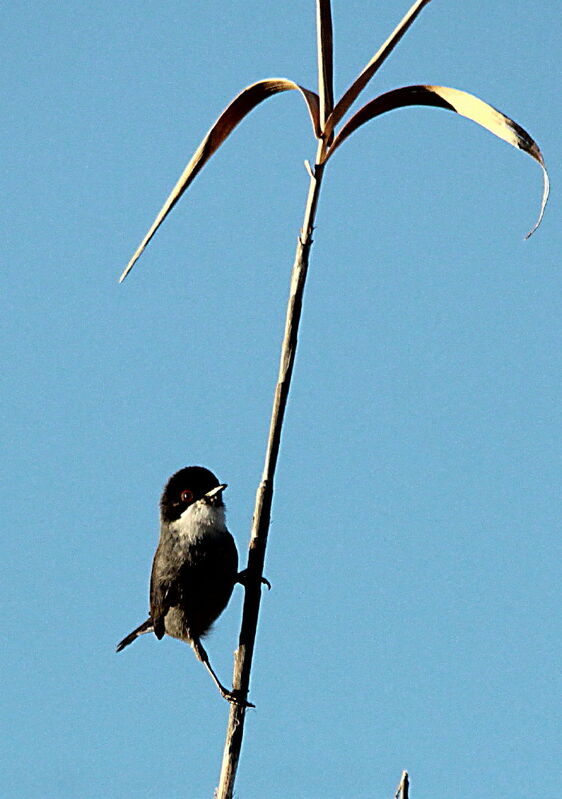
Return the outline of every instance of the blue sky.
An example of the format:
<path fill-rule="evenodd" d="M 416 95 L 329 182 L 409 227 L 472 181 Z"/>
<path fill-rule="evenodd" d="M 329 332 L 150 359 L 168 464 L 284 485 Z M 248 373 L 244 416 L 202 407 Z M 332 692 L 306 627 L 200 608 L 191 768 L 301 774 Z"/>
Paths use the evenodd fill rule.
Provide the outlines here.
<path fill-rule="evenodd" d="M 542 228 L 527 242 L 522 239 L 539 212 L 541 171 L 531 159 L 468 122 L 435 109 L 410 109 L 386 115 L 356 134 L 330 162 L 323 185 L 296 366 L 279 465 L 266 572 L 273 585 L 262 606 L 245 740 L 237 790 L 244 799 L 390 797 L 404 767 L 410 771 L 414 798 L 551 795 L 560 790 L 560 504 L 562 357 L 560 104 L 561 40 L 557 4 L 507 2 L 433 0 L 363 96 L 411 83 L 436 83 L 471 91 L 513 117 L 539 141 L 554 189 Z M 191 652 L 179 642 L 144 638 L 117 657 L 115 643 L 146 616 L 149 567 L 158 536 L 157 501 L 166 477 L 185 464 L 204 464 L 225 480 L 229 525 L 244 556 L 268 427 L 292 259 L 309 180 L 302 164 L 315 150 L 304 105 L 298 96 L 277 96 L 252 113 L 197 179 L 122 286 L 116 280 L 210 123 L 239 89 L 262 77 L 283 75 L 315 89 L 314 2 L 220 4 L 15 2 L 8 8 L 3 45 L 4 118 L 0 132 L 4 164 L 2 338 L 4 589 L 1 794 L 8 799 L 96 799 L 210 797 L 218 777 L 228 708 Z M 395 0 L 333 2 L 337 92 L 342 92 L 408 8 Z M 212 661 L 225 682 L 230 679 L 241 606 L 240 588 L 207 643 Z"/>

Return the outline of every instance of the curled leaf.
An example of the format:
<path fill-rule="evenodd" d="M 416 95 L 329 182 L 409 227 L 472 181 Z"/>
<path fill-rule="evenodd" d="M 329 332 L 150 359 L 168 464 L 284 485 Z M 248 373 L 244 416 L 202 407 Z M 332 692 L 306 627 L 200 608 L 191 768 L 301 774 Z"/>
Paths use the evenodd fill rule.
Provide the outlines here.
<path fill-rule="evenodd" d="M 337 103 L 327 121 L 324 132 L 325 138 L 329 139 L 334 129 L 341 120 L 362 91 L 404 35 L 420 13 L 431 0 L 416 0 L 409 10 L 392 33 L 375 54 Z"/>
<path fill-rule="evenodd" d="M 157 216 L 143 240 L 120 277 L 119 282 L 124 280 L 168 214 L 207 162 L 234 129 L 259 103 L 277 93 L 292 90 L 298 90 L 306 102 L 311 119 L 315 136 L 320 139 L 319 99 L 317 94 L 289 80 L 282 78 L 273 78 L 259 81 L 245 88 L 229 105 L 221 114 L 212 126 L 192 157 Z"/>
<path fill-rule="evenodd" d="M 425 85 L 414 85 L 393 90 L 381 95 L 365 105 L 344 125 L 335 139 L 325 160 L 354 132 L 362 125 L 385 112 L 413 105 L 427 105 L 453 111 L 477 123 L 513 146 L 527 153 L 541 166 L 543 174 L 543 195 L 538 219 L 525 238 L 531 236 L 541 223 L 549 193 L 549 180 L 543 157 L 537 144 L 527 132 L 514 121 L 490 105 L 469 93 L 448 87 Z"/>
<path fill-rule="evenodd" d="M 333 38 L 331 8 L 330 0 L 317 0 L 316 6 L 317 14 L 317 44 L 320 111 L 321 127 L 324 127 L 325 123 L 333 108 Z"/>

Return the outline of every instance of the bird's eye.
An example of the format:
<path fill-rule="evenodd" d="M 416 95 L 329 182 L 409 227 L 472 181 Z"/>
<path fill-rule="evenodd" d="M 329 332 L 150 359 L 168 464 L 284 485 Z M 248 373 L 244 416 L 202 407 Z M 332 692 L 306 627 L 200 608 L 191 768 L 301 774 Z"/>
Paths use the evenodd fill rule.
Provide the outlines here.
<path fill-rule="evenodd" d="M 188 490 L 183 490 L 180 495 L 180 498 L 182 502 L 188 503 L 192 501 L 193 499 L 193 493 L 192 491 L 187 489 Z"/>

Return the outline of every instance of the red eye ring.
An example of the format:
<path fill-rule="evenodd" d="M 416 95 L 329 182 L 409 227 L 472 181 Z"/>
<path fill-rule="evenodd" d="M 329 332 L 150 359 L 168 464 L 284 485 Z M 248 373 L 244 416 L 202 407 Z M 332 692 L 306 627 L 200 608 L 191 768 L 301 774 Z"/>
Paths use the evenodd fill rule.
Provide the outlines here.
<path fill-rule="evenodd" d="M 185 503 L 190 503 L 193 499 L 193 493 L 191 490 L 187 489 L 181 492 L 180 497 L 181 501 Z"/>

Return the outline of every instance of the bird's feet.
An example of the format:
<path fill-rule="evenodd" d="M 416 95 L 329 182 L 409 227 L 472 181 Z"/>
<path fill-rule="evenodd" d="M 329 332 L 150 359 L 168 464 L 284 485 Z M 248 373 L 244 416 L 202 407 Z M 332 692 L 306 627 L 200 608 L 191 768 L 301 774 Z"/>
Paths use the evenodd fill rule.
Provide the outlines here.
<path fill-rule="evenodd" d="M 236 581 L 241 584 L 245 587 L 247 586 L 248 574 L 248 569 L 245 569 L 238 573 Z M 268 579 L 262 576 L 261 579 L 261 583 L 267 586 L 268 590 L 271 590 L 272 586 Z"/>
<path fill-rule="evenodd" d="M 255 708 L 255 705 L 247 700 L 240 696 L 239 692 L 234 689 L 230 691 L 222 687 L 221 694 L 228 702 L 238 705 L 245 708 Z"/>

